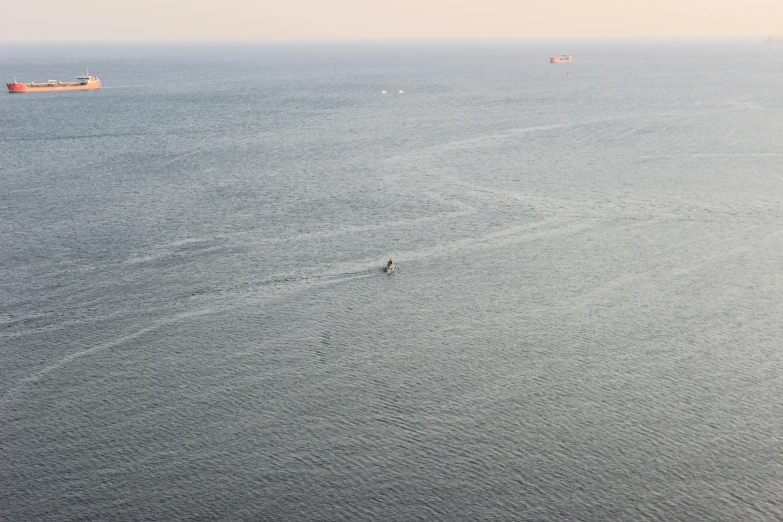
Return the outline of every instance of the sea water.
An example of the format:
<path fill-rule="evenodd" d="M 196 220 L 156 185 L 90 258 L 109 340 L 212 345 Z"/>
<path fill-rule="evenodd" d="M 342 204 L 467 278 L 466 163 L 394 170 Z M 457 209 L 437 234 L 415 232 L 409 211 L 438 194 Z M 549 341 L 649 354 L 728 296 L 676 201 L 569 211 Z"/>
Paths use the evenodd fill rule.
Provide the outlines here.
<path fill-rule="evenodd" d="M 1 189 L 0 368 L 0 516 L 5 520 L 193 519 L 246 520 L 769 520 L 783 517 L 783 257 L 783 103 L 780 90 L 783 48 L 742 39 L 709 41 L 529 41 L 493 43 L 4 45 L 0 70 L 5 81 L 71 80 L 88 68 L 104 82 L 101 91 L 0 96 Z M 547 63 L 562 52 L 573 53 L 572 64 Z M 391 256 L 400 270 L 390 275 L 381 270 Z"/>

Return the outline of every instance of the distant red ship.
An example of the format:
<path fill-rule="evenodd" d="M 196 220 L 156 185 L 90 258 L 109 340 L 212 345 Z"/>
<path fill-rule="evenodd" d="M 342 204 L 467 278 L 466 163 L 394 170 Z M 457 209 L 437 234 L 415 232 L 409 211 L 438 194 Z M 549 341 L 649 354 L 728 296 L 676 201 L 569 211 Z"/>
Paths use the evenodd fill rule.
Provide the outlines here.
<path fill-rule="evenodd" d="M 772 44 L 783 44 L 783 37 L 779 37 L 769 36 L 767 43 Z"/>
<path fill-rule="evenodd" d="M 98 77 L 87 74 L 82 76 L 78 76 L 76 82 L 63 82 L 56 80 L 49 80 L 45 82 L 38 83 L 34 82 L 28 83 L 17 83 L 15 79 L 13 83 L 6 83 L 9 93 L 53 92 L 54 91 L 87 90 L 101 89 L 101 82 Z"/>
<path fill-rule="evenodd" d="M 569 63 L 573 61 L 571 55 L 569 54 L 564 54 L 559 57 L 554 57 L 550 58 L 550 63 Z"/>

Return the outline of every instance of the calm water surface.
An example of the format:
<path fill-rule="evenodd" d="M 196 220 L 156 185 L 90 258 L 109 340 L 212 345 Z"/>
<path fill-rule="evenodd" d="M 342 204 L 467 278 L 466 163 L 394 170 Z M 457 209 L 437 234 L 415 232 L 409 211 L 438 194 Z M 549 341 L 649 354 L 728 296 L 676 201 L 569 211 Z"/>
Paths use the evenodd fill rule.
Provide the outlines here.
<path fill-rule="evenodd" d="M 86 47 L 4 46 L 0 68 L 4 80 L 71 79 L 88 67 L 104 81 L 102 91 L 0 96 L 0 271 L 0 518 L 7 520 L 205 519 L 242 520 L 770 520 L 783 518 L 783 258 L 783 49 L 762 41 L 597 42 L 476 44 L 125 46 Z M 574 64 L 549 65 L 548 56 L 573 52 Z M 391 255 L 401 269 L 389 277 L 379 270 Z"/>

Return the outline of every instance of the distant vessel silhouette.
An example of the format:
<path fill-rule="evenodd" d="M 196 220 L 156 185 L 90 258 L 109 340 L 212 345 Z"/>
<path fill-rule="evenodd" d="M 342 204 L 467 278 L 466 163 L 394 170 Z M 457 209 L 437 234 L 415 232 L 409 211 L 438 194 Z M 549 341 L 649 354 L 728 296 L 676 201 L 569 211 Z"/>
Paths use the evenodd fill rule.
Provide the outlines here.
<path fill-rule="evenodd" d="M 77 77 L 77 82 L 64 82 L 56 80 L 50 80 L 42 82 L 18 83 L 15 78 L 13 83 L 6 83 L 9 93 L 20 93 L 43 92 L 78 90 L 93 90 L 101 88 L 101 82 L 97 76 L 90 76 L 88 73 Z"/>
<path fill-rule="evenodd" d="M 554 57 L 550 58 L 550 63 L 569 63 L 573 61 L 571 55 L 569 54 L 564 54 L 559 57 Z"/>

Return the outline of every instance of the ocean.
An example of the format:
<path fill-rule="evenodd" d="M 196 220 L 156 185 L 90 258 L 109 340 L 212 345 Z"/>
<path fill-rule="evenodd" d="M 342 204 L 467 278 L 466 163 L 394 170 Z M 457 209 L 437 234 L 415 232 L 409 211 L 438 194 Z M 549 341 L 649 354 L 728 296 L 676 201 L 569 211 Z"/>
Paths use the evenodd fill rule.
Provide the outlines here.
<path fill-rule="evenodd" d="M 7 521 L 54 520 L 783 520 L 783 101 L 781 97 L 783 50 L 760 39 L 234 44 L 2 44 L 0 70 L 5 81 L 72 80 L 87 68 L 104 83 L 101 91 L 0 95 L 0 518 Z M 549 64 L 549 57 L 572 52 L 572 64 Z M 381 270 L 391 256 L 400 269 L 391 275 Z"/>

